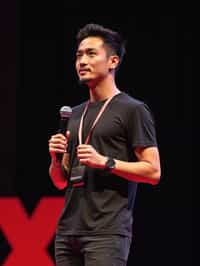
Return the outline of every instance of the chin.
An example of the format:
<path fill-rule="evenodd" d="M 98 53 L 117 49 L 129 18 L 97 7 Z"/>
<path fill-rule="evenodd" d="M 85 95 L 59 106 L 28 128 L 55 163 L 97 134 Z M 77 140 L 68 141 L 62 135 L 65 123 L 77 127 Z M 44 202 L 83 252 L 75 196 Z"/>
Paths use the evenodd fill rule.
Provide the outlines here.
<path fill-rule="evenodd" d="M 86 78 L 81 78 L 83 79 L 79 79 L 79 83 L 84 85 L 85 83 L 87 85 L 91 80 L 92 79 Z"/>

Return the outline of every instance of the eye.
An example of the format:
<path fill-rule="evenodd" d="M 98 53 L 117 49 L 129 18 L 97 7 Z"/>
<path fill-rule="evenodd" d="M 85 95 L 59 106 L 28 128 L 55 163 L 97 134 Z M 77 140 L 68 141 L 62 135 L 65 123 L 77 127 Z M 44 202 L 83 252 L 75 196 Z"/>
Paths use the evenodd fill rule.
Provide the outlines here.
<path fill-rule="evenodd" d="M 93 51 L 89 51 L 91 52 L 88 52 L 88 55 L 91 57 L 95 56 L 97 54 Z"/>
<path fill-rule="evenodd" d="M 80 58 L 81 57 L 81 53 L 76 53 L 76 58 Z"/>

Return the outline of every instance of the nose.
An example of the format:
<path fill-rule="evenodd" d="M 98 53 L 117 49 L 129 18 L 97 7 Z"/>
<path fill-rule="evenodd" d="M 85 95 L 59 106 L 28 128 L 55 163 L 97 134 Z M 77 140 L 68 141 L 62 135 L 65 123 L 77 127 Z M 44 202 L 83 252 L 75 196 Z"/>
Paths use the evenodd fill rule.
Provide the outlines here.
<path fill-rule="evenodd" d="M 84 66 L 87 65 L 87 57 L 84 53 L 79 59 L 79 62 L 80 66 Z"/>
<path fill-rule="evenodd" d="M 79 64 L 80 68 L 84 67 L 88 64 L 84 62 L 83 62 L 79 62 Z"/>

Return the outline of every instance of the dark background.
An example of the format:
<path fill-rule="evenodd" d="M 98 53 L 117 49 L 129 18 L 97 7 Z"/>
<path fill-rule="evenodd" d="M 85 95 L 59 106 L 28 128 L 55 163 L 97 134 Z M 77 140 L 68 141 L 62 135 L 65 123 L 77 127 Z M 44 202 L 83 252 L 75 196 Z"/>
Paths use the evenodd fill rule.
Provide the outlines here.
<path fill-rule="evenodd" d="M 162 169 L 162 178 L 160 184 L 154 187 L 146 184 L 140 184 L 135 207 L 134 237 L 129 258 L 129 265 L 192 265 L 193 225 L 192 219 L 193 215 L 192 182 L 193 175 L 192 162 L 193 119 L 192 106 L 193 17 L 189 16 L 135 16 L 127 13 L 125 17 L 117 15 L 101 15 L 91 12 L 81 12 L 83 8 L 78 1 L 70 4 L 66 1 L 44 4 L 28 1 L 17 4 L 13 0 L 3 4 L 0 16 L 1 27 L 0 60 L 1 105 L 0 154 L 1 167 L 0 188 L 0 196 L 16 196 L 21 199 L 28 213 L 32 212 L 40 198 L 44 196 L 62 196 L 65 192 L 56 190 L 49 179 L 48 170 L 50 159 L 48 152 L 48 138 L 57 131 L 60 107 L 65 105 L 73 106 L 87 99 L 87 89 L 78 86 L 74 67 L 75 49 L 75 36 L 79 28 L 89 22 L 95 22 L 121 32 L 127 41 L 127 53 L 117 77 L 117 83 L 120 89 L 139 99 L 145 101 L 150 107 L 155 117 Z M 4 261 L 11 248 L 0 230 L 0 262 Z M 53 256 L 53 241 L 48 252 Z"/>

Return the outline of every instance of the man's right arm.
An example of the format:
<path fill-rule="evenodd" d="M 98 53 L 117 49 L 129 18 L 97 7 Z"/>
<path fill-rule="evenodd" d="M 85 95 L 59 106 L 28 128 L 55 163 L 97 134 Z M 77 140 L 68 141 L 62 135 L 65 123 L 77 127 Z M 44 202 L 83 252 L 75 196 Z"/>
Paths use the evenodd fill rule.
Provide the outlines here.
<path fill-rule="evenodd" d="M 69 136 L 69 132 L 67 132 L 65 138 L 65 136 L 61 134 L 57 134 L 51 137 L 49 141 L 49 150 L 51 157 L 51 163 L 49 169 L 49 174 L 52 181 L 55 186 L 59 189 L 63 189 L 67 187 L 67 178 L 69 170 L 69 157 L 66 151 Z M 63 154 L 62 159 L 61 161 L 57 160 L 56 153 L 58 153 Z"/>

